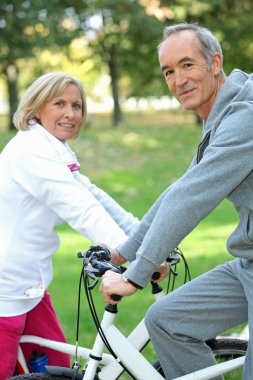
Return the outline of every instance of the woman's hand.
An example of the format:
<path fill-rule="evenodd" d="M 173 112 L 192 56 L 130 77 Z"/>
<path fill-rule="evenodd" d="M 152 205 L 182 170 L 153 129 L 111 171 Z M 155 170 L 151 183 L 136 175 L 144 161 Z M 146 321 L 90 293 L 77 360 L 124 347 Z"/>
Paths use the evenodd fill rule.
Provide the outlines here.
<path fill-rule="evenodd" d="M 110 252 L 111 254 L 111 258 L 110 262 L 115 265 L 118 266 L 119 266 L 125 263 L 127 260 L 122 256 L 120 254 L 117 250 L 110 247 L 104 243 L 99 243 L 100 246 L 103 247 L 107 248 Z"/>

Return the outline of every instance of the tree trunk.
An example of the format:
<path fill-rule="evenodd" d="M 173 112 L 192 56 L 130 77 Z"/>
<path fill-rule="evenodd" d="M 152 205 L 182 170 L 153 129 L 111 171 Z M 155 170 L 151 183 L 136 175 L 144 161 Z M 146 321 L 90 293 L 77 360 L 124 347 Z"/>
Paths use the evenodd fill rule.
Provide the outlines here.
<path fill-rule="evenodd" d="M 8 94 L 9 106 L 9 120 L 8 125 L 10 130 L 15 128 L 12 119 L 17 107 L 18 103 L 17 83 L 18 73 L 18 69 L 16 65 L 14 64 L 9 64 L 7 68 L 5 69 L 5 73 L 7 85 Z"/>
<path fill-rule="evenodd" d="M 117 128 L 122 121 L 123 120 L 122 113 L 119 101 L 118 80 L 117 68 L 116 61 L 117 61 L 116 56 L 115 47 L 112 47 L 109 58 L 108 63 L 110 73 L 111 81 L 111 85 L 113 100 L 114 105 L 113 116 L 113 123 Z"/>

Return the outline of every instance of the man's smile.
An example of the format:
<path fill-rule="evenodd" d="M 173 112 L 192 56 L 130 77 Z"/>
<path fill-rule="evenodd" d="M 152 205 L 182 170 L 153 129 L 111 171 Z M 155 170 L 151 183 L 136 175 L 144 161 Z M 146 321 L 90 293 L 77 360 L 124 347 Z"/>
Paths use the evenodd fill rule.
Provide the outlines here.
<path fill-rule="evenodd" d="M 195 89 L 196 88 L 192 88 L 190 89 L 186 89 L 182 91 L 179 91 L 181 92 L 176 95 L 181 96 L 182 96 L 192 93 Z"/>

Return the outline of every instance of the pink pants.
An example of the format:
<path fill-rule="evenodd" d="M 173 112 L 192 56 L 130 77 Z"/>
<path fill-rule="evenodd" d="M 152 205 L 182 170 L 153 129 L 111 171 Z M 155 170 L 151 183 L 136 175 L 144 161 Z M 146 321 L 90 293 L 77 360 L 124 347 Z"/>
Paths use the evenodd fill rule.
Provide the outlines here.
<path fill-rule="evenodd" d="M 47 291 L 40 303 L 33 309 L 27 313 L 19 316 L 9 317 L 0 317 L 0 380 L 3 380 L 14 375 L 17 362 L 17 355 L 19 340 L 21 335 L 33 335 L 62 342 L 66 342 L 59 322 L 51 302 L 50 294 Z M 32 354 L 32 350 L 36 349 L 40 352 L 45 352 L 48 357 L 49 365 L 57 365 L 66 367 L 70 367 L 70 356 L 47 348 L 36 346 L 35 344 L 25 343 L 21 345 L 25 357 L 27 361 Z"/>

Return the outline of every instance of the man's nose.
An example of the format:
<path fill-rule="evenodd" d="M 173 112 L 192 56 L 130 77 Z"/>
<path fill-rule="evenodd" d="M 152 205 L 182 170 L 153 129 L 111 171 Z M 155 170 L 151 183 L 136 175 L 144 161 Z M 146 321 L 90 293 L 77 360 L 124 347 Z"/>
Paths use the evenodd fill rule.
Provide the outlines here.
<path fill-rule="evenodd" d="M 175 76 L 175 82 L 176 86 L 180 87 L 184 86 L 187 81 L 187 78 L 181 70 L 177 70 L 179 71 L 176 71 Z"/>

